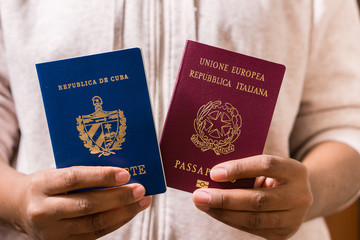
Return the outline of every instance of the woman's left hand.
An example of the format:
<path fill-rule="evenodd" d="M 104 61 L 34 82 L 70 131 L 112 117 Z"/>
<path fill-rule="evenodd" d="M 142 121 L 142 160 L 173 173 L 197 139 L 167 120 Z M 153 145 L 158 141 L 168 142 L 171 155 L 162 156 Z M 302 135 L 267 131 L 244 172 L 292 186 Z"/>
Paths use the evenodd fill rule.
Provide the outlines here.
<path fill-rule="evenodd" d="M 304 164 L 292 159 L 274 156 L 264 155 L 260 155 L 247 158 L 225 162 L 217 165 L 211 170 L 211 179 L 218 182 L 225 182 L 245 178 L 256 178 L 253 189 L 218 189 L 204 188 L 196 190 L 193 194 L 193 200 L 197 208 L 205 212 L 216 219 L 229 225 L 250 233 L 273 240 L 286 239 L 296 232 L 304 220 L 306 214 L 312 203 L 312 196 L 307 169 Z"/>

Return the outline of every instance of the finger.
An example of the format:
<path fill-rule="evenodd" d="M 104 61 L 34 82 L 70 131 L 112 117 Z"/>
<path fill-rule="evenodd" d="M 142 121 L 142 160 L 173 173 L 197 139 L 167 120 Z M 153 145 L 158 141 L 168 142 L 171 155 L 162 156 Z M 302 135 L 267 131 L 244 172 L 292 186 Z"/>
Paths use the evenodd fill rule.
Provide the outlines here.
<path fill-rule="evenodd" d="M 51 195 L 59 194 L 81 189 L 99 187 L 112 187 L 122 185 L 128 182 L 130 178 L 130 174 L 124 169 L 112 167 L 89 167 L 78 166 L 72 167 L 45 171 L 37 177 L 37 183 L 42 184 L 42 192 L 46 194 Z"/>
<path fill-rule="evenodd" d="M 256 230 L 263 229 L 284 228 L 288 227 L 292 214 L 288 211 L 264 212 L 252 212 L 234 211 L 222 209 L 212 209 L 207 212 L 208 214 L 216 219 L 226 223 L 228 223 L 235 227 L 240 228 L 238 227 Z"/>
<path fill-rule="evenodd" d="M 98 230 L 90 233 L 80 234 L 76 234 L 72 235 L 68 238 L 66 239 L 71 240 L 90 240 L 97 239 L 110 233 L 116 230 L 124 225 L 132 219 L 130 219 L 126 221 L 110 227 Z"/>
<path fill-rule="evenodd" d="M 261 213 L 245 212 L 240 212 L 232 211 L 221 209 L 212 209 L 206 213 L 214 218 L 227 224 L 238 229 L 240 229 L 253 234 L 264 237 L 268 239 L 286 239 L 293 233 L 294 225 L 299 224 L 300 226 L 300 221 L 294 221 L 293 213 L 288 211 L 272 212 Z"/>
<path fill-rule="evenodd" d="M 57 218 L 57 219 L 72 218 L 89 215 L 127 206 L 136 202 L 143 198 L 145 194 L 145 190 L 143 186 L 139 184 L 131 184 L 124 186 L 115 188 L 89 191 L 80 193 L 75 193 L 64 195 L 57 195 L 46 199 L 44 204 L 46 204 L 48 210 L 48 214 Z"/>
<path fill-rule="evenodd" d="M 275 211 L 286 210 L 291 209 L 296 199 L 290 199 L 290 195 L 286 194 L 286 191 L 285 187 L 280 186 L 282 187 L 270 189 L 233 189 L 229 190 L 215 189 L 207 188 L 209 189 L 199 189 L 194 192 L 193 196 L 193 200 L 196 206 L 200 209 L 204 211 L 214 208 L 218 208 L 230 210 L 245 211 Z"/>
<path fill-rule="evenodd" d="M 284 180 L 288 180 L 294 177 L 295 174 L 298 174 L 298 168 L 305 168 L 303 165 L 295 160 L 291 159 L 274 156 L 264 155 L 259 155 L 246 158 L 224 162 L 213 167 L 210 173 L 212 180 L 222 182 L 231 181 L 236 179 L 245 178 L 252 178 L 262 176 L 271 177 Z"/>
<path fill-rule="evenodd" d="M 116 226 L 123 223 L 127 222 L 135 216 L 141 211 L 145 209 L 150 206 L 152 200 L 151 196 L 149 196 L 144 198 L 140 201 L 132 204 L 128 206 L 109 211 L 104 212 L 90 215 L 74 219 L 70 219 L 62 220 L 62 224 L 66 224 L 70 232 L 73 234 L 95 233 L 111 227 L 112 226 Z"/>

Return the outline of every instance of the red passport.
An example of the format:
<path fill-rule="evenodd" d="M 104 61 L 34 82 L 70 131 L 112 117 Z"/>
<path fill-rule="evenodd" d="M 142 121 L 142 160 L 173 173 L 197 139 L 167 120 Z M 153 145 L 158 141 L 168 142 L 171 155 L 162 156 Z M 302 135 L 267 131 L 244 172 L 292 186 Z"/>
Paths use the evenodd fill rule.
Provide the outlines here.
<path fill-rule="evenodd" d="M 187 41 L 177 78 L 176 84 L 160 141 L 160 146 L 167 183 L 169 187 L 191 192 L 200 187 L 219 188 L 227 189 L 234 188 L 253 188 L 254 179 L 238 179 L 232 182 L 219 183 L 210 180 L 210 171 L 212 167 L 221 162 L 262 154 L 271 120 L 286 67 L 283 65 L 215 47 L 192 41 Z"/>

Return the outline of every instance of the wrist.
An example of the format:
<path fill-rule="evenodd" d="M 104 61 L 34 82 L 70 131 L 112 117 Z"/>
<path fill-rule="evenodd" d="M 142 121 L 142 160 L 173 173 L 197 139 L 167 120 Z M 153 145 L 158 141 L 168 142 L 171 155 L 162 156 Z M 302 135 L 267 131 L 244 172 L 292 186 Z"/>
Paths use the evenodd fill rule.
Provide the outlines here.
<path fill-rule="evenodd" d="M 29 175 L 22 174 L 22 173 L 17 172 L 15 173 L 14 173 L 13 177 L 15 177 L 14 182 L 16 182 L 13 186 L 14 188 L 12 196 L 12 203 L 10 208 L 14 211 L 13 212 L 10 216 L 10 223 L 18 230 L 22 232 L 26 232 L 24 230 L 24 226 L 26 218 L 26 207 L 25 209 L 26 203 L 26 190 L 28 186 L 27 183 L 29 182 L 28 177 L 29 179 Z"/>
<path fill-rule="evenodd" d="M 0 209 L 0 218 L 4 221 L 12 225 L 15 229 L 21 230 L 21 227 L 23 219 L 23 213 L 22 209 L 24 198 L 24 192 L 27 175 L 18 172 L 7 164 L 2 162 L 0 168 L 0 173 L 2 177 L 0 181 L 0 203 L 2 207 Z"/>

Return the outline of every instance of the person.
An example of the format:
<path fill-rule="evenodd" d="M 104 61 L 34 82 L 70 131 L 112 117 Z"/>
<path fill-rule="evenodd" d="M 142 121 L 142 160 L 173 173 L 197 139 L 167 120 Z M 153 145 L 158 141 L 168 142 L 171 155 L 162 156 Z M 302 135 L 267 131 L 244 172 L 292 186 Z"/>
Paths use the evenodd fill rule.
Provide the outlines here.
<path fill-rule="evenodd" d="M 99 1 L 93 0 L 64 0 L 40 1 L 2 0 L 0 4 L 1 23 L 0 66 L 0 163 L 0 237 L 4 239 L 116 239 L 330 239 L 323 217 L 343 208 L 356 199 L 360 186 L 360 99 L 358 95 L 360 88 L 360 37 L 359 18 L 355 1 L 325 0 L 284 1 L 186 0 L 130 0 Z M 71 190 L 99 186 L 118 186 L 129 181 L 129 175 L 124 169 L 109 167 L 74 167 L 56 170 L 35 67 L 36 63 L 103 52 L 137 46 L 143 50 L 150 94 L 157 128 L 160 135 L 171 97 L 186 39 L 196 41 L 283 64 L 287 67 L 263 154 L 222 163 L 212 169 L 211 176 L 214 181 L 227 181 L 247 177 L 256 177 L 254 189 L 198 189 L 192 194 L 169 188 L 166 193 L 144 198 L 145 190 L 140 184 L 131 184 L 105 190 L 68 194 Z"/>

